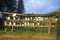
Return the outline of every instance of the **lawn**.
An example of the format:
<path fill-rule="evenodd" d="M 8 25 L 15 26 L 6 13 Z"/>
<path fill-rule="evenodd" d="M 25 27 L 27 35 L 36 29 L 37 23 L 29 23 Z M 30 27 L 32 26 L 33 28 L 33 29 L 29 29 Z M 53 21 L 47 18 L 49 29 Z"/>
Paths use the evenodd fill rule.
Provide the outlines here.
<path fill-rule="evenodd" d="M 48 34 L 48 28 L 46 27 L 22 27 L 16 28 L 15 26 L 14 31 L 15 32 L 11 32 L 11 28 L 8 28 L 7 32 L 4 32 L 4 29 L 0 30 L 0 34 L 2 34 L 3 32 L 3 34 L 7 33 L 11 33 L 20 34 Z M 51 35 L 57 35 L 57 31 L 56 28 L 52 27 L 51 30 Z"/>

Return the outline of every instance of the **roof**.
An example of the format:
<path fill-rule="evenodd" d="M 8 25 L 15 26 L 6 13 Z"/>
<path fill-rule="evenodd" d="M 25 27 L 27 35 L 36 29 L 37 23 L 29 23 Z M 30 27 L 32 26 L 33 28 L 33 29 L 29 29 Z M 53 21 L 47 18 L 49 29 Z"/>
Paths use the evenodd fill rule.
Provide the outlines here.
<path fill-rule="evenodd" d="M 53 14 L 20 14 L 16 13 L 16 15 L 25 16 L 38 16 L 45 17 L 48 16 L 46 17 L 52 16 L 56 16 Z M 7 12 L 2 12 L 2 14 L 9 15 L 13 15 L 15 13 Z"/>

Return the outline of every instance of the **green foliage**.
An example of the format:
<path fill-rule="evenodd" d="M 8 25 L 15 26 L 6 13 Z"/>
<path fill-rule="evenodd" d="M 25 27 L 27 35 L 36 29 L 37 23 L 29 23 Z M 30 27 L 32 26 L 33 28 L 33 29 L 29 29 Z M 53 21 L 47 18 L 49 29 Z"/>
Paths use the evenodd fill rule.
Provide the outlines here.
<path fill-rule="evenodd" d="M 0 19 L 0 29 L 3 29 L 4 27 L 4 21 L 1 17 Z"/>
<path fill-rule="evenodd" d="M 9 12 L 14 12 L 20 13 L 24 13 L 24 5 L 23 2 L 24 4 L 23 0 L 19 0 L 18 3 L 18 4 L 16 4 L 16 0 L 0 0 L 0 11 L 4 12 L 2 11 Z M 18 7 L 16 6 L 18 5 Z M 16 9 L 16 7 L 17 7 L 17 8 Z M 15 11 L 15 10 L 16 10 L 17 11 Z"/>
<path fill-rule="evenodd" d="M 24 6 L 23 2 L 24 4 L 23 0 L 19 0 L 18 5 L 17 12 L 20 13 L 24 13 Z"/>
<path fill-rule="evenodd" d="M 15 4 L 16 6 L 16 1 L 14 0 L 0 0 L 0 11 L 3 11 L 14 12 L 14 10 L 16 10 Z"/>
<path fill-rule="evenodd" d="M 56 27 L 52 27 L 51 30 L 51 34 L 57 34 L 57 28 Z"/>
<path fill-rule="evenodd" d="M 60 34 L 60 11 L 57 11 L 50 14 L 53 14 L 58 18 L 56 30 L 58 37 Z"/>
<path fill-rule="evenodd" d="M 60 36 L 60 28 L 57 28 L 57 35 Z"/>
<path fill-rule="evenodd" d="M 50 13 L 53 14 L 58 18 L 57 26 L 60 27 L 60 11 L 57 11 Z"/>

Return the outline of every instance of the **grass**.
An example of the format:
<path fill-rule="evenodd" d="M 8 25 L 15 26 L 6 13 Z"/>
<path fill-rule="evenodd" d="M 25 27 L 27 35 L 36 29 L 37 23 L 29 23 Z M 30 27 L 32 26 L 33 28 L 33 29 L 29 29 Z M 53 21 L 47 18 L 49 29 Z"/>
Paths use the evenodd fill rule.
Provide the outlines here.
<path fill-rule="evenodd" d="M 60 36 L 60 27 L 58 27 L 57 30 L 57 35 Z"/>
<path fill-rule="evenodd" d="M 0 30 L 0 34 L 9 34 L 7 33 L 13 34 L 11 33 L 20 34 L 48 34 L 48 28 L 46 27 L 22 27 L 16 28 L 15 26 L 14 31 L 15 32 L 11 32 L 11 28 L 8 28 L 7 32 L 5 33 L 4 30 Z M 51 31 L 51 35 L 57 35 L 57 33 L 56 28 L 53 28 L 52 26 Z"/>

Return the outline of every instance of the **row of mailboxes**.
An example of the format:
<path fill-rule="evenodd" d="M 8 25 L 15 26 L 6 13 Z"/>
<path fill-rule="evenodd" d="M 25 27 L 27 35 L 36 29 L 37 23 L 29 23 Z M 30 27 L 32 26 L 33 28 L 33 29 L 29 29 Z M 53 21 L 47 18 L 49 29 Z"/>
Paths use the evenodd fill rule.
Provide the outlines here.
<path fill-rule="evenodd" d="M 42 21 L 45 19 L 42 17 L 38 18 L 34 17 L 36 18 L 29 18 L 25 17 L 21 19 L 25 20 L 29 20 L 27 21 L 31 20 Z M 22 20 L 18 17 L 17 19 L 14 17 L 13 16 L 13 20 Z M 11 20 L 11 17 L 6 17 L 6 20 Z M 46 17 L 45 20 L 48 20 L 48 17 Z"/>
<path fill-rule="evenodd" d="M 16 18 L 15 17 L 11 18 L 12 17 L 6 17 L 6 20 L 13 20 L 11 19 L 16 20 Z M 17 18 L 17 20 L 20 20 L 20 18 Z"/>
<path fill-rule="evenodd" d="M 19 25 L 23 26 L 21 25 L 26 26 L 30 26 L 28 25 L 32 26 L 36 26 L 35 25 L 39 26 L 43 23 L 35 23 L 23 22 L 25 23 L 19 22 L 20 23 L 12 22 L 6 22 L 5 20 L 4 25 Z"/>

